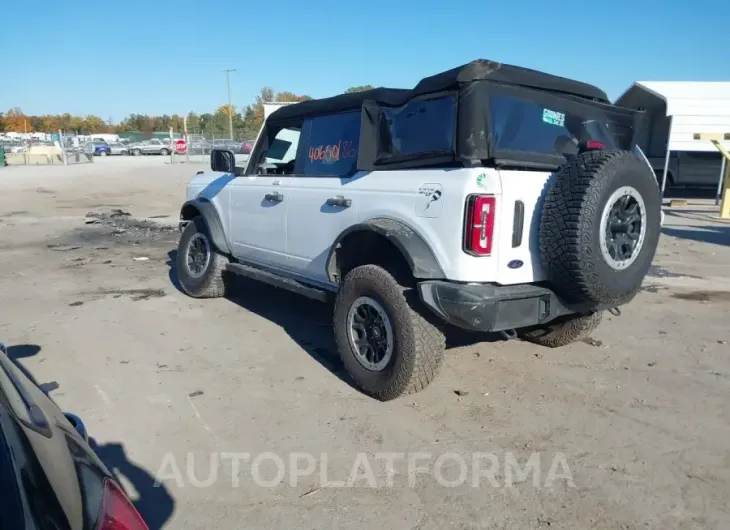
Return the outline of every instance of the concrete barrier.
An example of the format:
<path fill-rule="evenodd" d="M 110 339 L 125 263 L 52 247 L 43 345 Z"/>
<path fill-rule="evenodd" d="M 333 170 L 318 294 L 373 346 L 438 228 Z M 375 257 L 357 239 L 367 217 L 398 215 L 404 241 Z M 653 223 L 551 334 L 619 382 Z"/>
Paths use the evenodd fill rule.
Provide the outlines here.
<path fill-rule="evenodd" d="M 5 153 L 6 161 L 8 165 L 63 165 L 64 163 L 62 154 L 58 153 L 37 153 L 31 152 L 29 153 Z M 88 163 L 93 161 L 93 156 L 82 153 L 69 153 L 67 159 L 69 164 Z"/>
<path fill-rule="evenodd" d="M 64 164 L 61 155 L 40 154 L 30 153 L 11 153 L 6 155 L 6 160 L 8 165 L 45 165 Z"/>

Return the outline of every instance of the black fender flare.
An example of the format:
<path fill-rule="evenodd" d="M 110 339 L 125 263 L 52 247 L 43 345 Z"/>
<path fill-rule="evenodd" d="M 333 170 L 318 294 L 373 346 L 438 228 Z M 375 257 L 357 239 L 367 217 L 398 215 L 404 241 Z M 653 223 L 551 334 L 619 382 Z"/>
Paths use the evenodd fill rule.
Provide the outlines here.
<path fill-rule="evenodd" d="M 330 281 L 336 282 L 336 270 L 333 266 L 335 258 L 335 253 L 345 238 L 352 233 L 363 231 L 371 231 L 383 236 L 398 249 L 406 261 L 414 277 L 418 279 L 444 279 L 445 275 L 432 249 L 419 233 L 403 222 L 390 218 L 378 217 L 350 226 L 339 235 L 330 249 L 327 261 L 327 271 Z"/>
<path fill-rule="evenodd" d="M 183 218 L 183 213 L 187 207 L 194 207 L 200 214 L 203 218 L 209 230 L 213 245 L 221 252 L 227 254 L 231 253 L 217 209 L 210 201 L 202 199 L 194 199 L 185 202 L 181 209 L 181 223 L 187 223 Z"/>

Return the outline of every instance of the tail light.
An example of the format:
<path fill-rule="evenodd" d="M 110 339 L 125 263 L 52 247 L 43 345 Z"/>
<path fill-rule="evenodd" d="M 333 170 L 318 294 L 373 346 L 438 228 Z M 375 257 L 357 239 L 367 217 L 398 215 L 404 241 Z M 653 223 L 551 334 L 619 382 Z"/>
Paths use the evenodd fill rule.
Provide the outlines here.
<path fill-rule="evenodd" d="M 470 195 L 467 200 L 467 204 L 464 239 L 464 250 L 468 253 L 477 256 L 486 256 L 491 255 L 493 240 L 496 200 L 495 196 L 477 195 Z"/>
<path fill-rule="evenodd" d="M 150 530 L 142 518 L 120 487 L 113 480 L 106 480 L 104 484 L 104 496 L 102 506 L 102 510 L 98 530 Z"/>
<path fill-rule="evenodd" d="M 589 140 L 584 142 L 579 145 L 579 151 L 582 152 L 598 150 L 605 150 L 606 146 L 604 142 L 599 141 L 595 140 Z"/>

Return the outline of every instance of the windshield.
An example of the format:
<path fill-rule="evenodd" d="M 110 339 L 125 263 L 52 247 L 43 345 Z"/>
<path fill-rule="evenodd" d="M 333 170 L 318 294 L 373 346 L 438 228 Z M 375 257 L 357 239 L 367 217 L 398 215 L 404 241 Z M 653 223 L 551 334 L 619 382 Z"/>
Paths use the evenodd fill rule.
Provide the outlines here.
<path fill-rule="evenodd" d="M 520 151 L 550 155 L 578 154 L 578 144 L 592 140 L 602 142 L 606 149 L 613 150 L 620 149 L 627 150 L 631 149 L 633 129 L 612 116 L 610 110 L 600 107 L 581 104 L 567 99 L 562 106 L 559 99 L 555 98 L 555 104 L 549 107 L 525 98 L 502 95 L 491 95 L 489 102 L 490 121 L 494 150 Z"/>

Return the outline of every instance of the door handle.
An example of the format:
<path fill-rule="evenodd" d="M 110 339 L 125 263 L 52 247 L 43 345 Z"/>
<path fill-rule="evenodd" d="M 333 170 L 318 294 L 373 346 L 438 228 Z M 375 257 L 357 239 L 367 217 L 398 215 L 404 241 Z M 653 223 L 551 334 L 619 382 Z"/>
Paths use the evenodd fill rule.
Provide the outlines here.
<path fill-rule="evenodd" d="M 277 192 L 272 192 L 274 193 L 267 193 L 264 198 L 265 201 L 275 202 L 279 203 L 283 201 L 284 199 L 284 195 Z"/>
<path fill-rule="evenodd" d="M 344 208 L 350 208 L 352 201 L 340 195 L 335 197 L 326 199 L 326 205 L 331 206 L 336 206 Z"/>

